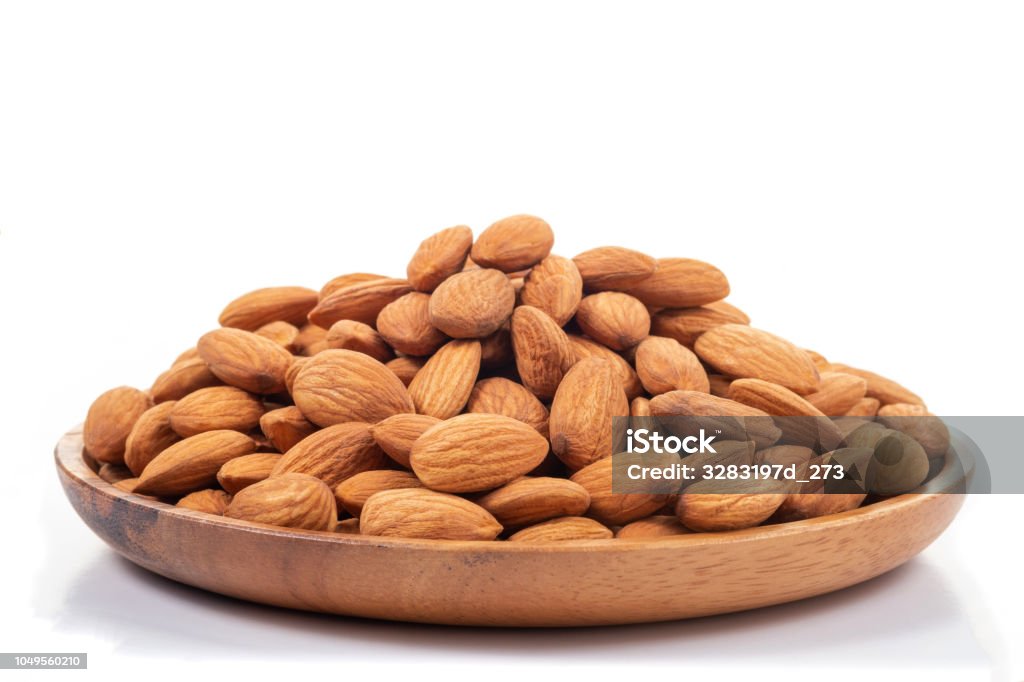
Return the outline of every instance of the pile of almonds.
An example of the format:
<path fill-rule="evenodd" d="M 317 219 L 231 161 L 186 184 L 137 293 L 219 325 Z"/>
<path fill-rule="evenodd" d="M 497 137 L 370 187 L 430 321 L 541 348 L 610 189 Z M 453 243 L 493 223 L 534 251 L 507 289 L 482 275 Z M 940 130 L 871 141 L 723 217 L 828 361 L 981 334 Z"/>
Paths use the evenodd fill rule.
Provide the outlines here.
<path fill-rule="evenodd" d="M 711 264 L 684 258 L 657 259 L 622 247 L 600 247 L 569 258 L 550 254 L 555 238 L 546 221 L 520 214 L 495 222 L 475 239 L 466 226 L 448 228 L 425 239 L 413 254 L 404 279 L 364 273 L 341 275 L 317 290 L 278 286 L 248 293 L 226 305 L 218 329 L 205 334 L 146 390 L 120 386 L 101 395 L 91 406 L 84 427 L 85 456 L 104 479 L 120 489 L 198 511 L 282 527 L 413 538 L 531 542 L 664 536 L 738 528 L 832 513 L 859 505 L 865 497 L 808 492 L 769 494 L 614 494 L 611 489 L 613 416 L 716 415 L 886 416 L 927 414 L 920 398 L 891 380 L 826 359 L 749 325 L 748 315 L 723 300 L 730 293 L 726 276 Z M 749 443 L 747 462 L 808 461 L 817 454 L 804 445 Z"/>

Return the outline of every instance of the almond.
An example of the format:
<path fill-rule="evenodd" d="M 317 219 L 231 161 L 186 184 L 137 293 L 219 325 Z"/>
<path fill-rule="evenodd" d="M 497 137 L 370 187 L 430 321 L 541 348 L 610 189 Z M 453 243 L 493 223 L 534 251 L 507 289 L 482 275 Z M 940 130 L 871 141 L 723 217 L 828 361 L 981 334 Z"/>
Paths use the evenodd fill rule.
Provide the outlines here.
<path fill-rule="evenodd" d="M 246 435 L 230 430 L 218 430 L 205 432 L 185 439 L 171 446 L 155 457 L 145 468 L 135 489 L 139 493 L 157 496 L 170 496 L 183 495 L 215 484 L 217 472 L 229 460 L 253 453 L 257 444 Z"/>
<path fill-rule="evenodd" d="M 374 423 L 395 414 L 414 411 L 412 400 L 400 379 L 384 365 L 364 354 L 353 351 L 332 349 L 323 351 L 307 361 L 295 379 L 292 394 L 296 405 L 307 419 L 321 426 L 353 421 Z"/>
<path fill-rule="evenodd" d="M 805 351 L 811 358 L 816 368 L 821 372 L 825 372 L 830 370 L 830 366 L 831 364 L 824 356 L 817 352 L 806 348 Z"/>
<path fill-rule="evenodd" d="M 301 370 L 310 359 L 307 357 L 296 356 L 294 357 L 285 374 L 285 381 L 286 389 L 289 395 L 293 394 L 295 380 Z"/>
<path fill-rule="evenodd" d="M 588 358 L 577 363 L 570 369 L 558 387 L 552 403 L 549 424 L 550 437 L 553 451 L 571 470 L 578 470 L 599 459 L 610 456 L 613 452 L 613 417 L 629 416 L 629 406 L 624 392 L 611 364 L 601 358 Z"/>
<path fill-rule="evenodd" d="M 414 443 L 410 456 L 410 466 L 422 482 L 431 489 L 447 492 L 476 492 L 494 489 L 532 470 L 544 460 L 549 448 L 547 440 L 531 427 L 519 421 L 505 416 L 482 414 L 464 414 L 445 421 L 429 429 Z"/>
<path fill-rule="evenodd" d="M 462 270 L 473 243 L 473 234 L 469 227 L 460 225 L 443 230 L 430 236 L 421 243 L 407 267 L 407 278 L 416 290 L 423 292 L 431 292 L 448 277 Z"/>
<path fill-rule="evenodd" d="M 231 500 L 231 496 L 222 490 L 206 489 L 191 493 L 181 498 L 175 506 L 201 512 L 216 515 L 223 515 Z"/>
<path fill-rule="evenodd" d="M 574 355 L 565 332 L 544 312 L 531 306 L 522 305 L 516 308 L 512 317 L 511 336 L 516 366 L 523 384 L 542 400 L 553 397 L 562 378 L 574 362 Z"/>
<path fill-rule="evenodd" d="M 395 461 L 405 467 L 409 468 L 409 457 L 414 443 L 421 435 L 434 426 L 442 422 L 438 419 L 427 415 L 409 414 L 397 414 L 382 421 L 371 427 L 371 435 L 384 452 Z"/>
<path fill-rule="evenodd" d="M 698 358 L 694 353 L 674 339 L 650 335 L 637 346 L 635 360 L 637 373 L 644 387 L 648 393 L 655 395 L 675 390 L 691 390 L 705 392 L 710 392 L 710 384 L 706 373 Z"/>
<path fill-rule="evenodd" d="M 623 525 L 649 516 L 661 508 L 665 503 L 667 495 L 648 493 L 615 493 L 612 489 L 612 482 L 615 465 L 613 457 L 605 457 L 581 469 L 571 476 L 571 480 L 586 489 L 592 500 L 587 514 L 608 525 Z"/>
<path fill-rule="evenodd" d="M 761 464 L 780 465 L 787 466 L 791 464 L 803 465 L 810 461 L 814 456 L 814 451 L 808 447 L 792 445 L 779 445 L 760 450 L 756 453 L 756 463 Z"/>
<path fill-rule="evenodd" d="M 567 516 L 554 519 L 525 528 L 509 537 L 509 542 L 537 543 L 558 542 L 584 540 L 605 540 L 614 538 L 611 530 L 593 519 L 576 516 Z"/>
<path fill-rule="evenodd" d="M 590 503 L 589 493 L 581 486 L 571 481 L 560 478 L 544 477 L 528 478 L 524 477 L 513 481 L 477 499 L 476 502 L 495 517 L 506 528 L 518 528 L 562 516 L 579 516 L 585 513 Z"/>
<path fill-rule="evenodd" d="M 651 322 L 650 316 L 645 306 L 637 299 L 627 294 L 609 291 L 590 295 L 582 300 L 577 311 L 576 320 L 582 330 L 586 335 L 612 349 L 621 350 L 630 349 L 649 335 Z"/>
<path fill-rule="evenodd" d="M 531 267 L 541 261 L 549 254 L 554 242 L 554 235 L 548 223 L 538 217 L 527 215 L 515 215 L 497 221 L 481 233 L 473 245 L 471 252 L 472 261 L 483 268 L 495 268 L 504 272 L 513 272 Z"/>
<path fill-rule="evenodd" d="M 217 474 L 217 480 L 223 489 L 229 493 L 234 494 L 249 486 L 269 478 L 274 468 L 283 456 L 276 453 L 265 453 L 259 452 L 234 458 L 222 465 Z"/>
<path fill-rule="evenodd" d="M 368 424 L 355 422 L 332 425 L 312 434 L 301 441 L 282 456 L 277 462 L 271 475 L 278 476 L 288 473 L 302 473 L 317 477 L 333 488 L 343 481 L 361 472 L 385 467 L 388 460 L 373 438 Z"/>
<path fill-rule="evenodd" d="M 649 399 L 642 397 L 637 397 L 632 400 L 630 404 L 630 416 L 635 417 L 644 417 L 651 416 L 650 402 Z"/>
<path fill-rule="evenodd" d="M 729 293 L 729 284 L 724 274 L 714 266 L 698 260 L 679 258 L 666 258 L 657 260 L 657 268 L 653 274 L 634 285 L 623 289 L 648 306 L 671 308 L 696 307 L 724 299 Z"/>
<path fill-rule="evenodd" d="M 230 328 L 222 328 L 203 335 L 197 345 L 200 356 L 208 365 L 213 374 L 226 384 L 258 394 L 269 394 L 282 392 L 286 389 L 285 376 L 293 356 L 286 350 L 272 341 L 249 332 Z"/>
<path fill-rule="evenodd" d="M 221 385 L 221 381 L 211 372 L 209 367 L 203 359 L 198 357 L 178 361 L 156 379 L 150 391 L 154 403 L 177 400 L 197 390 L 217 385 Z"/>
<path fill-rule="evenodd" d="M 111 484 L 114 484 L 122 480 L 128 479 L 133 477 L 132 473 L 125 465 L 121 464 L 104 463 L 100 467 L 97 473 L 101 479 Z"/>
<path fill-rule="evenodd" d="M 275 321 L 262 326 L 253 332 L 258 336 L 266 338 L 283 347 L 290 352 L 294 351 L 296 347 L 296 343 L 299 336 L 299 330 L 295 325 L 282 321 Z"/>
<path fill-rule="evenodd" d="M 403 356 L 389 361 L 384 365 L 396 376 L 397 376 L 404 386 L 408 387 L 412 381 L 425 364 L 426 360 L 422 358 Z"/>
<path fill-rule="evenodd" d="M 358 272 L 345 274 L 335 277 L 330 280 L 320 289 L 319 296 L 321 300 L 342 289 L 358 284 L 389 278 L 383 275 L 371 273 Z"/>
<path fill-rule="evenodd" d="M 375 536 L 457 540 L 494 540 L 502 530 L 501 525 L 487 512 L 476 504 L 457 496 L 424 489 L 388 489 L 374 494 L 363 505 L 359 527 L 361 534 Z"/>
<path fill-rule="evenodd" d="M 889 428 L 903 432 L 921 444 L 931 459 L 945 457 L 950 445 L 950 434 L 944 422 L 920 405 L 905 403 L 891 403 L 879 409 L 877 413 L 879 422 Z"/>
<path fill-rule="evenodd" d="M 294 342 L 295 351 L 305 356 L 311 356 L 326 348 L 326 336 L 327 330 L 314 324 L 305 324 L 299 328 L 299 333 Z"/>
<path fill-rule="evenodd" d="M 548 410 L 533 393 L 520 384 L 505 378 L 494 377 L 478 381 L 471 392 L 467 405 L 467 413 L 487 413 L 507 416 L 530 425 L 546 438 L 548 434 Z"/>
<path fill-rule="evenodd" d="M 286 452 L 306 437 L 316 431 L 317 427 L 306 419 L 298 408 L 294 405 L 265 412 L 259 419 L 259 426 L 264 435 L 279 452 Z"/>
<path fill-rule="evenodd" d="M 339 533 L 359 535 L 360 534 L 359 527 L 359 518 L 349 518 L 338 522 L 335 526 L 334 532 Z"/>
<path fill-rule="evenodd" d="M 635 370 L 623 357 L 606 347 L 590 339 L 575 335 L 568 335 L 569 342 L 576 362 L 589 357 L 600 357 L 611 362 L 620 378 L 623 388 L 627 396 L 631 400 L 643 394 L 644 388 Z"/>
<path fill-rule="evenodd" d="M 722 439 L 752 440 L 761 448 L 773 445 L 783 434 L 768 414 L 762 410 L 728 399 L 694 391 L 683 391 L 679 390 L 662 394 L 651 399 L 650 408 L 653 416 L 687 416 L 695 418 L 695 425 L 709 430 L 720 429 Z"/>
<path fill-rule="evenodd" d="M 682 524 L 677 517 L 666 515 L 655 515 L 625 525 L 614 535 L 618 539 L 631 540 L 683 536 L 691 534 L 691 531 Z"/>
<path fill-rule="evenodd" d="M 444 419 L 455 416 L 461 412 L 469 397 L 480 370 L 481 346 L 479 342 L 474 340 L 452 340 L 438 351 L 435 355 L 428 360 L 409 385 L 409 392 L 418 413 Z"/>
<path fill-rule="evenodd" d="M 124 386 L 105 391 L 90 406 L 83 428 L 84 447 L 88 454 L 100 462 L 123 463 L 127 439 L 136 421 L 151 407 L 152 403 L 148 395 L 134 388 Z"/>
<path fill-rule="evenodd" d="M 538 308 L 552 317 L 559 326 L 565 325 L 574 315 L 582 299 L 583 281 L 573 261 L 556 255 L 549 255 L 534 267 L 525 278 L 519 295 L 521 303 Z"/>
<path fill-rule="evenodd" d="M 359 473 L 340 483 L 335 489 L 335 495 L 338 505 L 354 516 L 359 516 L 367 500 L 374 494 L 384 490 L 418 488 L 423 488 L 423 484 L 411 472 L 390 470 L 373 470 Z"/>
<path fill-rule="evenodd" d="M 487 369 L 501 368 L 514 363 L 514 356 L 511 339 L 510 324 L 506 323 L 494 333 L 481 339 L 481 367 Z"/>
<path fill-rule="evenodd" d="M 292 473 L 258 482 L 237 493 L 225 511 L 224 516 L 248 521 L 284 527 L 312 530 L 332 530 L 337 520 L 336 502 L 331 491 L 321 480 L 304 474 Z"/>
<path fill-rule="evenodd" d="M 426 356 L 433 353 L 448 341 L 448 337 L 442 332 L 431 324 L 429 309 L 431 296 L 420 292 L 412 292 L 397 299 L 383 308 L 377 318 L 377 330 L 386 342 L 398 352 L 415 356 Z"/>
<path fill-rule="evenodd" d="M 139 476 L 145 468 L 156 456 L 179 440 L 180 436 L 170 427 L 170 414 L 176 405 L 176 401 L 168 401 L 156 405 L 145 411 L 135 423 L 126 441 L 124 462 L 135 476 Z"/>
<path fill-rule="evenodd" d="M 791 443 L 808 446 L 822 445 L 825 449 L 830 450 L 838 446 L 844 437 L 835 424 L 816 408 L 797 394 L 777 384 L 756 379 L 737 379 L 730 384 L 730 398 L 736 401 L 761 410 L 771 415 L 784 417 L 775 420 L 775 424 L 782 430 L 783 438 Z"/>
<path fill-rule="evenodd" d="M 738 324 L 726 324 L 711 329 L 698 338 L 695 347 L 697 355 L 704 361 L 725 374 L 736 377 L 761 379 L 778 384 L 800 394 L 812 393 L 819 388 L 819 376 L 816 368 L 806 352 L 787 341 L 767 332 Z"/>
<path fill-rule="evenodd" d="M 822 371 L 820 375 L 820 382 L 818 390 L 804 396 L 807 401 L 825 415 L 834 416 L 844 415 L 858 403 L 866 395 L 867 383 L 863 378 L 848 374 L 826 371 Z"/>
<path fill-rule="evenodd" d="M 231 327 L 253 332 L 263 326 L 276 321 L 282 321 L 296 325 L 305 324 L 307 315 L 317 303 L 318 295 L 315 291 L 302 287 L 289 286 L 258 289 L 248 293 L 234 300 L 225 307 L 219 318 L 220 324 L 224 327 Z"/>
<path fill-rule="evenodd" d="M 723 301 L 718 301 L 697 307 L 676 309 L 662 309 L 652 316 L 651 334 L 672 338 L 685 346 L 692 348 L 698 338 L 704 333 L 713 328 L 726 324 L 738 324 L 749 325 L 749 317 L 736 307 Z"/>
<path fill-rule="evenodd" d="M 382 363 L 386 362 L 394 357 L 392 349 L 381 335 L 372 327 L 364 323 L 352 320 L 340 320 L 331 326 L 325 340 L 328 348 L 352 350 L 363 353 Z"/>
<path fill-rule="evenodd" d="M 743 481 L 735 482 L 716 480 L 697 481 L 690 485 L 677 501 L 676 514 L 684 526 L 694 531 L 711 532 L 735 530 L 757 526 L 769 518 L 777 510 L 787 497 L 785 493 L 738 493 L 699 492 L 705 490 L 717 491 L 732 487 L 742 490 L 751 489 L 750 482 Z"/>
<path fill-rule="evenodd" d="M 638 284 L 653 274 L 657 267 L 657 261 L 653 258 L 637 251 L 625 248 L 609 246 L 592 249 L 577 255 L 573 260 L 579 271 L 585 287 L 589 291 L 617 290 Z"/>
<path fill-rule="evenodd" d="M 179 435 L 185 437 L 208 431 L 227 429 L 248 432 L 257 426 L 264 411 L 262 402 L 246 391 L 230 386 L 219 386 L 201 389 L 184 397 L 176 402 L 169 415 L 170 427 Z"/>
<path fill-rule="evenodd" d="M 309 321 L 328 330 L 335 322 L 344 319 L 354 320 L 373 326 L 380 311 L 388 304 L 411 291 L 412 287 L 406 279 L 380 278 L 361 282 L 340 288 L 320 299 L 316 306 L 309 313 Z"/>
<path fill-rule="evenodd" d="M 879 409 L 881 403 L 878 399 L 865 397 L 861 399 L 845 413 L 845 416 L 871 417 L 876 415 Z"/>
<path fill-rule="evenodd" d="M 502 272 L 492 269 L 478 269 L 457 274 L 444 281 L 430 296 L 429 305 L 430 323 L 440 331 L 454 338 L 482 338 L 495 332 L 509 319 L 515 305 L 515 291 L 508 279 Z"/>
<path fill-rule="evenodd" d="M 920 397 L 894 381 L 873 372 L 863 370 L 842 364 L 832 363 L 830 367 L 831 371 L 854 375 L 865 379 L 867 383 L 867 397 L 877 399 L 882 406 L 897 403 L 904 403 L 924 405 L 924 401 Z"/>

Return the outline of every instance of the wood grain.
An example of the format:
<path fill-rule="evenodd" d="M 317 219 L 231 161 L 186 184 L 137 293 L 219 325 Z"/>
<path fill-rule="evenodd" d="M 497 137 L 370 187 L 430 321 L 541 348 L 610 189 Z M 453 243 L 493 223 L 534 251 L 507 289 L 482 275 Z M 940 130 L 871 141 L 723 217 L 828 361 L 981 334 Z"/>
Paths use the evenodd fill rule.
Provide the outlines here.
<path fill-rule="evenodd" d="M 595 540 L 538 546 L 513 543 L 381 539 L 342 533 L 288 530 L 199 513 L 125 493 L 100 479 L 83 459 L 80 427 L 62 437 L 55 450 L 56 467 L 68 499 L 86 524 L 115 550 L 138 565 L 173 580 L 240 599 L 296 609 L 413 622 L 484 626 L 583 626 L 664 621 L 751 609 L 812 597 L 868 580 L 899 566 L 928 546 L 949 524 L 964 502 L 961 494 L 904 495 L 835 516 L 725 533 L 708 533 L 637 541 Z"/>

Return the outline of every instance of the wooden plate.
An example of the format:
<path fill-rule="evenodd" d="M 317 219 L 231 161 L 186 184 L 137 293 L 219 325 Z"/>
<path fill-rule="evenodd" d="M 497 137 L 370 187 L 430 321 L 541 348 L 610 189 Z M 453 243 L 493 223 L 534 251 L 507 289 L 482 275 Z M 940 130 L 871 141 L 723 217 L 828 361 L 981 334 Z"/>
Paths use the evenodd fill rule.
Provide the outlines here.
<path fill-rule="evenodd" d="M 384 539 L 326 532 L 295 531 L 203 514 L 130 495 L 101 480 L 83 459 L 80 427 L 63 436 L 55 450 L 57 468 L 66 495 L 81 518 L 103 540 L 132 562 L 173 580 L 240 599 L 289 608 L 400 621 L 479 626 L 581 626 L 664 621 L 751 609 L 815 596 L 856 584 L 894 569 L 924 549 L 946 528 L 963 504 L 962 494 L 908 494 L 830 517 L 731 532 L 637 541 L 605 540 L 530 546 L 507 543 Z"/>

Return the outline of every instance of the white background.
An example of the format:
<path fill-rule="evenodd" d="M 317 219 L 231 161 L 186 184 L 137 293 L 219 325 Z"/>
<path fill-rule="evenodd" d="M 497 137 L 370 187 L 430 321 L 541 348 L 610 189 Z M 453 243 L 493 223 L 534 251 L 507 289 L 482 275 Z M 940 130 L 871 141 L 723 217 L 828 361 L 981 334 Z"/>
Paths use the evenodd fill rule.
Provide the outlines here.
<path fill-rule="evenodd" d="M 965 2 L 749 3 L 620 2 L 204 3 L 6 2 L 0 5 L 0 277 L 3 447 L 0 651 L 89 651 L 92 675 L 158 677 L 237 670 L 240 657 L 289 675 L 310 665 L 333 675 L 383 674 L 404 663 L 418 676 L 441 670 L 502 676 L 522 666 L 590 665 L 601 678 L 659 665 L 671 673 L 786 680 L 831 670 L 831 679 L 927 674 L 938 679 L 1021 679 L 1024 593 L 1018 578 L 1022 497 L 972 498 L 949 531 L 919 558 L 887 577 L 833 596 L 760 612 L 656 626 L 556 632 L 465 631 L 323 618 L 271 610 L 214 597 L 151 576 L 114 556 L 79 522 L 61 495 L 49 452 L 62 431 L 81 420 L 93 396 L 116 384 L 146 385 L 212 325 L 226 300 L 261 285 L 320 283 L 354 270 L 400 274 L 421 237 L 461 222 L 480 230 L 507 213 L 532 212 L 550 220 L 564 256 L 607 243 L 712 261 L 730 276 L 736 302 L 761 326 L 834 358 L 889 374 L 924 396 L 937 414 L 1022 415 L 1019 234 L 1024 222 L 1024 21 L 1021 4 Z"/>

